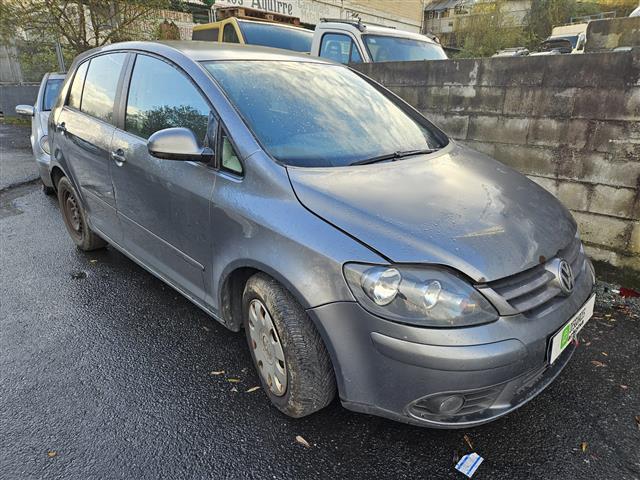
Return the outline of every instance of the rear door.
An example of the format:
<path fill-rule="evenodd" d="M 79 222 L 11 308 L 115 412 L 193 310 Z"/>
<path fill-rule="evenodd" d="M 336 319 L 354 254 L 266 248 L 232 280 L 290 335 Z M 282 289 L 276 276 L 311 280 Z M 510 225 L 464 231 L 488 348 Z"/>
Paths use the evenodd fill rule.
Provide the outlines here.
<path fill-rule="evenodd" d="M 171 127 L 189 127 L 203 143 L 205 139 L 211 107 L 200 91 L 183 71 L 161 58 L 144 54 L 137 54 L 123 91 L 123 119 L 113 138 L 112 150 L 121 160 L 113 163 L 112 174 L 119 217 L 124 231 L 123 246 L 149 268 L 169 281 L 191 297 L 203 302 L 206 296 L 204 279 L 212 265 L 212 251 L 209 212 L 209 205 L 214 186 L 215 172 L 211 166 L 200 162 L 159 159 L 148 154 L 147 138 L 157 131 Z"/>
<path fill-rule="evenodd" d="M 91 227 L 111 239 L 118 241 L 122 235 L 116 212 L 115 199 L 111 178 L 111 168 L 110 147 L 114 131 L 114 103 L 127 55 L 124 51 L 95 56 L 81 64 L 76 70 L 66 103 L 57 119 L 56 129 L 60 135 L 61 146 L 69 169 L 78 189 L 88 214 Z"/>

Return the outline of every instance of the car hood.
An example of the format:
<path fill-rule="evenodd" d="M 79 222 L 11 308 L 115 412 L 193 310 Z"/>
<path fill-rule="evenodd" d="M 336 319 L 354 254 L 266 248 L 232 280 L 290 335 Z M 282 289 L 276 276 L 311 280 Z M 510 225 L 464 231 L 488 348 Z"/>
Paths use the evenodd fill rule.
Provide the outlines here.
<path fill-rule="evenodd" d="M 548 192 L 524 176 L 487 156 L 458 145 L 454 144 L 435 154 L 412 157 L 393 162 L 338 168 L 287 168 L 294 191 L 301 203 L 313 213 L 367 245 L 392 262 L 438 264 L 454 268 L 478 282 L 490 281 L 508 276 L 534 266 L 554 256 L 573 239 L 577 226 L 568 211 Z"/>

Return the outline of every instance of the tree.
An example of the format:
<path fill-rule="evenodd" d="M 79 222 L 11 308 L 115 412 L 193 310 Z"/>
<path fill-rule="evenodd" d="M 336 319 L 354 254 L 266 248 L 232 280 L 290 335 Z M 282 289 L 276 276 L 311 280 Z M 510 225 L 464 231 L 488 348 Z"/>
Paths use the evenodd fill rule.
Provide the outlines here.
<path fill-rule="evenodd" d="M 500 49 L 522 45 L 526 39 L 523 28 L 517 25 L 515 19 L 509 12 L 507 0 L 498 0 L 494 2 L 483 2 L 475 4 L 472 8 L 469 15 L 460 18 L 458 29 L 462 38 L 462 49 L 459 56 L 464 57 L 477 57 L 490 56 Z"/>
<path fill-rule="evenodd" d="M 73 52 L 77 54 L 89 49 L 118 41 L 145 38 L 149 32 L 140 26 L 150 17 L 157 18 L 157 11 L 176 3 L 176 0 L 1 0 L 0 5 L 0 36 L 4 41 L 23 35 L 31 40 L 49 42 L 57 39 L 69 46 Z"/>

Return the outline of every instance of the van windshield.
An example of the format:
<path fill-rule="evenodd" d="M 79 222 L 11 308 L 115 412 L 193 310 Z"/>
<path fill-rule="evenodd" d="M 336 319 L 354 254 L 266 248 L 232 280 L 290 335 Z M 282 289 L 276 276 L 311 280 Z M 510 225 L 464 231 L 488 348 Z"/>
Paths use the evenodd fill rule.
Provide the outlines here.
<path fill-rule="evenodd" d="M 311 45 L 313 37 L 313 32 L 305 30 L 301 28 L 295 28 L 265 23 L 254 22 L 238 21 L 240 29 L 247 44 L 278 48 L 307 53 L 311 51 Z"/>
<path fill-rule="evenodd" d="M 273 61 L 217 61 L 203 63 L 232 102 L 256 137 L 270 155 L 287 165 L 313 167 L 343 166 L 380 156 L 412 150 L 429 150 L 442 147 L 446 142 L 446 137 L 426 122 L 418 122 L 375 87 L 344 66 L 305 62 Z"/>
<path fill-rule="evenodd" d="M 440 60 L 447 59 L 446 54 L 441 46 L 437 44 L 425 41 L 407 38 L 383 35 L 363 35 L 363 39 L 371 57 L 374 62 L 403 61 Z"/>

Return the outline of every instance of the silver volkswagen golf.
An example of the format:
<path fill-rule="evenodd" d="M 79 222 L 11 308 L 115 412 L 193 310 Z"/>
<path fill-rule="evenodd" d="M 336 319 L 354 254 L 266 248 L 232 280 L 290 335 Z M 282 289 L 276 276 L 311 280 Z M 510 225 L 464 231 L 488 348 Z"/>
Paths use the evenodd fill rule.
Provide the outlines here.
<path fill-rule="evenodd" d="M 585 254 L 572 216 L 553 196 L 517 172 L 488 157 L 457 144 L 389 90 L 347 67 L 293 52 L 205 42 L 118 43 L 88 52 L 75 60 L 50 118 L 51 170 L 67 231 L 80 250 L 112 246 L 177 290 L 233 332 L 244 329 L 255 367 L 270 401 L 287 416 L 302 417 L 325 407 L 337 394 L 345 408 L 424 426 L 454 428 L 489 422 L 521 406 L 548 386 L 568 362 L 576 347 L 576 334 L 593 313 L 594 270 Z"/>

